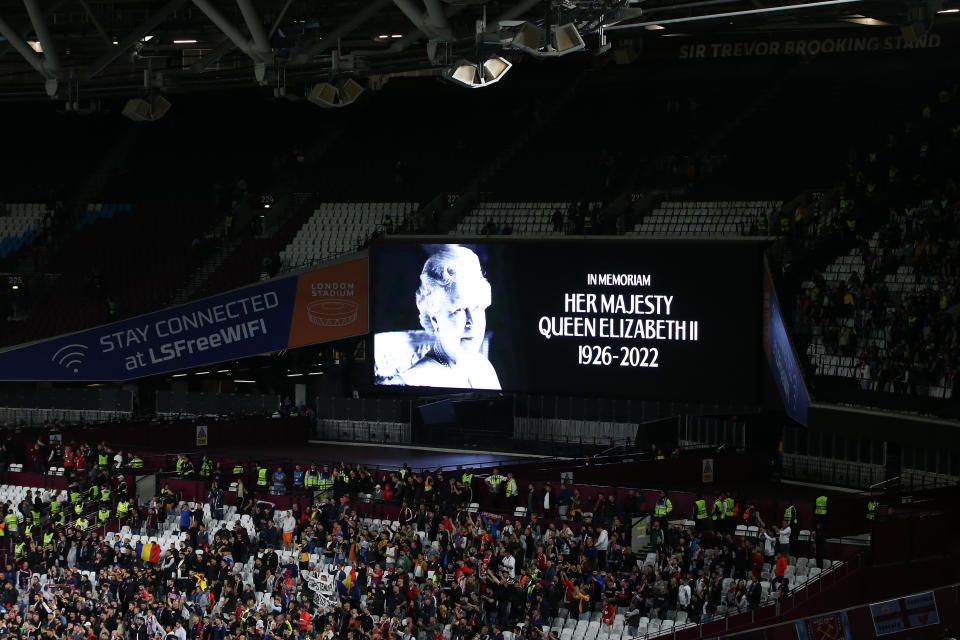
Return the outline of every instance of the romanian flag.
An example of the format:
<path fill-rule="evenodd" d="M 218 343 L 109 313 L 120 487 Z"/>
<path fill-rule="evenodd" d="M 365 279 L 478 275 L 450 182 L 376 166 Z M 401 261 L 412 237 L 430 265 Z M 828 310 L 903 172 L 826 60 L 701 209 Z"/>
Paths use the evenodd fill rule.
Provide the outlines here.
<path fill-rule="evenodd" d="M 342 577 L 340 577 L 339 582 L 345 587 L 345 591 L 349 591 L 353 583 L 356 579 L 356 574 L 354 566 L 350 566 L 348 570 L 342 570 L 341 573 Z"/>
<path fill-rule="evenodd" d="M 136 555 L 143 560 L 148 562 L 159 563 L 161 547 L 157 544 L 151 544 L 137 543 L 136 550 Z"/>

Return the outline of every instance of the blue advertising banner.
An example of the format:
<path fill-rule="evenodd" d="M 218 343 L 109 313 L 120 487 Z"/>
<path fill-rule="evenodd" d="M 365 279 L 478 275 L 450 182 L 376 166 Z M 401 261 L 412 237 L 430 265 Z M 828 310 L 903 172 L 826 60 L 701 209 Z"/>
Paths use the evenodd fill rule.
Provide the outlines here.
<path fill-rule="evenodd" d="M 786 329 L 781 310 L 769 272 L 769 266 L 764 264 L 764 299 L 763 346 L 771 371 L 784 405 L 787 415 L 800 424 L 806 425 L 810 400 L 804 381 L 802 371 Z"/>
<path fill-rule="evenodd" d="M 131 319 L 17 348 L 0 353 L 0 380 L 91 380 L 112 381 L 136 378 L 283 349 L 287 347 L 297 276 L 291 276 Z"/>
<path fill-rule="evenodd" d="M 91 329 L 5 350 L 0 353 L 0 381 L 122 381 L 253 356 L 263 353 L 367 333 L 367 261 L 365 257 L 343 262 L 306 273 L 279 278 L 197 301 Z"/>

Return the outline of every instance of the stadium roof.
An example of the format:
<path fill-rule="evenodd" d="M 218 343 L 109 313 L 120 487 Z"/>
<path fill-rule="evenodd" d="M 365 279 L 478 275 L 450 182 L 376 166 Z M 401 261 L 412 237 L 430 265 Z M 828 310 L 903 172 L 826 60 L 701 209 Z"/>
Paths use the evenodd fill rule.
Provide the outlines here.
<path fill-rule="evenodd" d="M 528 56 L 507 46 L 524 21 L 542 27 L 546 16 L 555 24 L 575 24 L 589 51 L 601 51 L 601 29 L 609 40 L 659 37 L 682 30 L 686 34 L 828 29 L 879 24 L 926 28 L 935 20 L 959 20 L 960 14 L 944 13 L 952 0 L 913 3 L 870 0 L 589 0 L 256 0 L 0 0 L 0 100 L 75 99 L 103 96 L 132 97 L 153 91 L 176 92 L 262 85 L 304 93 L 303 88 L 336 77 L 383 78 L 395 74 L 437 74 L 457 60 L 498 53 L 518 63 Z"/>

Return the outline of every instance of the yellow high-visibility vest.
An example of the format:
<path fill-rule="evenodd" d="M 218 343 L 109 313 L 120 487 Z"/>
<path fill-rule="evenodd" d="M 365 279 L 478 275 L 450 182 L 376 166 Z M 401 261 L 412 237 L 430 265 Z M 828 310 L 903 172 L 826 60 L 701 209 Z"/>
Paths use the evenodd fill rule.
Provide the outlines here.
<path fill-rule="evenodd" d="M 827 515 L 827 504 L 828 498 L 825 496 L 818 496 L 815 501 L 815 515 Z"/>
<path fill-rule="evenodd" d="M 700 499 L 695 501 L 696 510 L 696 519 L 698 520 L 707 519 L 707 514 L 706 503 L 704 499 Z"/>

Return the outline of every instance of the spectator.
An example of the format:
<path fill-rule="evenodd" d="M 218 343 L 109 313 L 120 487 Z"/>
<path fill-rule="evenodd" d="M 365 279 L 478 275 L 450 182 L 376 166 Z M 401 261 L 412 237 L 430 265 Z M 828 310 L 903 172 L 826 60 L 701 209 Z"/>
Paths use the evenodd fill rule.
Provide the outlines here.
<path fill-rule="evenodd" d="M 762 550 L 764 561 L 769 564 L 773 564 L 776 551 L 777 538 L 764 527 L 760 532 L 758 538 L 762 546 Z"/>
<path fill-rule="evenodd" d="M 278 466 L 275 471 L 272 478 L 272 489 L 271 493 L 274 495 L 283 495 L 285 492 L 285 484 L 286 476 L 282 468 Z"/>
<path fill-rule="evenodd" d="M 783 553 L 778 553 L 776 564 L 774 568 L 774 574 L 775 578 L 774 583 L 775 586 L 783 581 L 788 563 L 786 555 Z"/>
<path fill-rule="evenodd" d="M 789 559 L 790 551 L 790 539 L 792 531 L 791 527 L 788 521 L 785 520 L 778 532 L 778 551 Z"/>
<path fill-rule="evenodd" d="M 532 515 L 538 513 L 537 508 L 537 492 L 533 483 L 529 483 L 527 493 L 527 514 Z"/>
<path fill-rule="evenodd" d="M 551 482 L 546 482 L 544 486 L 542 502 L 543 510 L 543 516 L 548 519 L 555 519 L 557 514 L 556 503 L 556 499 Z"/>

